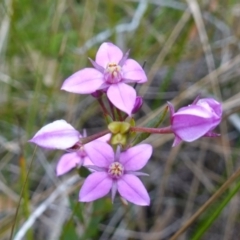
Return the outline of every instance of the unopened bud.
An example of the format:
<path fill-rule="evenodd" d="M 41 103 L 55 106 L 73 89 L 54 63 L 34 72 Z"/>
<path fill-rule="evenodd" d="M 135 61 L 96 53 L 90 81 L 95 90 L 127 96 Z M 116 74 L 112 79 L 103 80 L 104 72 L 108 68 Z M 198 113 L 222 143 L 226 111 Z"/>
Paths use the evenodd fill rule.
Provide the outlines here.
<path fill-rule="evenodd" d="M 92 96 L 96 98 L 100 98 L 102 96 L 103 92 L 100 90 L 98 90 L 90 94 L 92 95 Z"/>
<path fill-rule="evenodd" d="M 138 96 L 137 95 L 135 102 L 135 104 L 133 108 L 132 113 L 133 114 L 139 111 L 142 106 L 143 102 L 143 101 L 142 97 Z"/>
<path fill-rule="evenodd" d="M 130 127 L 130 124 L 126 122 L 121 122 L 113 121 L 115 122 L 110 122 L 112 123 L 108 124 L 108 129 L 114 134 L 120 133 L 123 134 L 129 131 Z"/>

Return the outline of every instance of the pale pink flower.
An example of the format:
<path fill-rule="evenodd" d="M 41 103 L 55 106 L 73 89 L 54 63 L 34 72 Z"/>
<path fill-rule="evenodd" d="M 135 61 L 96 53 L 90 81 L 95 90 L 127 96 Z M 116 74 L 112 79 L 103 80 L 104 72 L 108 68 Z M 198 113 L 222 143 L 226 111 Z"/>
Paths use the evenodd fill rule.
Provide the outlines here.
<path fill-rule="evenodd" d="M 59 149 L 64 150 L 68 152 L 61 157 L 57 165 L 56 170 L 56 174 L 59 176 L 66 173 L 76 167 L 80 167 L 83 165 L 92 165 L 92 163 L 88 156 L 87 152 L 85 150 L 86 143 L 83 147 L 78 140 L 83 136 L 69 124 L 64 120 L 57 120 L 41 128 L 29 142 L 35 143 L 37 145 L 44 148 L 51 149 Z M 108 134 L 97 140 L 100 141 L 108 141 L 110 137 L 110 134 Z"/>
<path fill-rule="evenodd" d="M 112 201 L 114 200 L 117 191 L 119 192 L 120 196 L 132 203 L 139 205 L 150 205 L 150 198 L 144 186 L 137 176 L 146 174 L 137 171 L 143 168 L 148 161 L 152 153 L 152 149 L 151 145 L 145 144 L 137 145 L 121 153 L 119 145 L 115 155 L 111 146 L 104 142 L 97 141 L 89 143 L 86 147 L 90 158 L 94 165 L 88 168 L 95 170 L 95 171 L 87 177 L 79 193 L 79 201 L 84 202 L 89 202 L 95 200 L 104 196 L 111 191 Z"/>
<path fill-rule="evenodd" d="M 201 137 L 206 136 L 210 137 L 219 136 L 218 134 L 211 132 L 215 127 L 220 124 L 222 115 L 222 107 L 221 103 L 220 103 L 215 100 L 211 98 L 198 99 L 192 104 L 186 107 L 181 108 L 176 112 L 174 112 L 174 108 L 172 104 L 168 103 L 170 109 L 171 117 L 171 126 L 172 130 L 175 135 L 175 139 L 173 145 L 173 146 L 177 146 L 181 141 L 191 142 Z"/>
<path fill-rule="evenodd" d="M 61 89 L 70 92 L 82 94 L 89 94 L 94 93 L 98 90 L 106 90 L 107 97 L 112 103 L 115 106 L 129 115 L 131 115 L 132 111 L 134 107 L 136 96 L 136 92 L 134 88 L 125 83 L 143 83 L 147 81 L 147 78 L 143 69 L 136 61 L 132 59 L 128 59 L 128 52 L 124 55 L 118 47 L 111 43 L 105 41 L 100 47 L 96 55 L 95 61 L 90 59 L 91 63 L 93 64 L 94 68 L 85 68 L 75 73 L 64 81 Z"/>

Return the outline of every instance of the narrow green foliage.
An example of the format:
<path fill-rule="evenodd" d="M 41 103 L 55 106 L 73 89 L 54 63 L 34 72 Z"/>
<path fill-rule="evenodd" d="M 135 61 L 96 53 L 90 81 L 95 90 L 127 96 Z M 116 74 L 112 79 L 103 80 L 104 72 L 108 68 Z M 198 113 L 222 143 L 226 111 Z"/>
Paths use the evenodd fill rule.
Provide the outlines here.
<path fill-rule="evenodd" d="M 227 205 L 235 195 L 239 192 L 240 188 L 240 181 L 238 181 L 236 185 L 228 193 L 224 198 L 220 199 L 219 198 L 219 202 L 212 206 L 212 207 L 206 214 L 203 219 L 202 218 L 200 225 L 199 223 L 197 229 L 194 233 L 191 238 L 193 240 L 197 240 L 202 239 L 202 237 L 211 226 L 216 220 L 222 212 Z"/>
<path fill-rule="evenodd" d="M 164 120 L 168 111 L 168 107 L 165 107 L 164 111 L 162 112 L 157 116 L 150 121 L 149 122 L 146 126 L 147 127 L 152 128 L 156 128 L 160 126 L 160 125 Z M 134 146 L 146 139 L 150 136 L 150 133 L 140 133 L 138 134 L 137 135 L 137 136 L 131 144 L 131 146 Z"/>
<path fill-rule="evenodd" d="M 110 200 L 110 199 L 105 198 L 97 200 L 93 204 L 93 210 L 90 221 L 88 223 L 84 232 L 84 235 L 80 238 L 81 240 L 94 239 L 98 239 L 99 234 L 99 230 L 97 226 L 101 223 L 106 215 L 107 214 L 112 211 L 112 204 Z"/>
<path fill-rule="evenodd" d="M 28 176 L 26 162 L 25 158 L 23 157 L 20 158 L 20 162 L 21 176 L 20 174 L 21 180 L 21 185 L 24 186 L 25 186 L 23 190 L 23 210 L 25 218 L 28 218 L 30 214 L 30 208 L 29 191 L 29 186 L 28 181 L 29 183 Z M 33 233 L 32 229 L 29 229 L 27 233 L 27 240 L 29 240 L 33 239 Z"/>
<path fill-rule="evenodd" d="M 79 238 L 79 237 L 76 232 L 75 227 L 74 221 L 68 221 L 70 222 L 66 222 L 68 223 L 64 225 L 61 237 L 60 236 L 60 240 L 78 240 Z"/>

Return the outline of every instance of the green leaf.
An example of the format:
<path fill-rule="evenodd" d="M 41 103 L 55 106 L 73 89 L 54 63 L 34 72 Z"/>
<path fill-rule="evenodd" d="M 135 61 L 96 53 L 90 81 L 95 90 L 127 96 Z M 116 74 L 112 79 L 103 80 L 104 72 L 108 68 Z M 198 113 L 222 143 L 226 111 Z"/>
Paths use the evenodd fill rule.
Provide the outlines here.
<path fill-rule="evenodd" d="M 111 200 L 108 198 L 101 198 L 103 199 L 99 199 L 94 202 L 93 203 L 93 211 L 91 215 L 91 218 L 84 232 L 84 234 L 81 238 L 81 240 L 94 239 L 98 239 L 99 233 L 100 230 L 99 230 L 98 226 L 103 220 L 106 216 L 106 214 L 110 213 L 112 210 L 112 205 L 113 207 Z"/>
<path fill-rule="evenodd" d="M 79 240 L 79 237 L 76 232 L 75 227 L 74 221 L 73 220 L 71 221 L 67 221 L 67 222 L 64 226 L 62 232 L 62 236 L 61 234 L 60 240 L 70 240 L 68 239 L 75 240 Z"/>
<path fill-rule="evenodd" d="M 163 112 L 162 112 L 157 116 L 151 120 L 150 119 L 149 123 L 144 127 L 155 128 L 159 127 L 159 126 L 164 120 L 168 111 L 168 107 L 166 106 Z M 131 144 L 131 146 L 134 146 L 139 143 L 146 139 L 150 136 L 150 133 L 138 133 L 136 137 Z"/>
<path fill-rule="evenodd" d="M 79 167 L 81 168 L 77 169 L 77 171 L 80 177 L 85 178 L 87 178 L 91 173 L 88 169 L 84 167 Z"/>

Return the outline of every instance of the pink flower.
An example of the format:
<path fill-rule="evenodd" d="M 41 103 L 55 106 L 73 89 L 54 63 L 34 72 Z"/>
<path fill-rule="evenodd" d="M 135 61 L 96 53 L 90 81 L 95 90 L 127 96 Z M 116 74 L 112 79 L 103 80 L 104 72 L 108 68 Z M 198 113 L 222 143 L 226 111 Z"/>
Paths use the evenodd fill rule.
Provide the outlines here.
<path fill-rule="evenodd" d="M 175 114 L 173 105 L 169 102 L 168 105 L 170 109 L 171 119 L 171 128 L 175 135 L 175 139 L 173 145 L 173 146 L 177 146 L 181 141 L 191 142 L 201 137 L 205 136 L 212 137 L 219 135 L 211 131 L 221 122 L 222 110 L 222 105 L 214 99 L 210 98 L 206 98 L 204 99 L 196 99 L 193 104 L 186 107 L 180 108 Z"/>
<path fill-rule="evenodd" d="M 51 149 L 58 149 L 65 150 L 71 153 L 64 154 L 60 159 L 58 163 L 56 168 L 56 172 L 57 176 L 59 176 L 66 173 L 75 167 L 79 167 L 83 165 L 93 165 L 87 154 L 84 148 L 87 144 L 81 147 L 79 140 L 83 136 L 69 124 L 64 120 L 57 120 L 41 128 L 29 142 L 35 143 L 37 145 L 44 148 Z M 110 133 L 97 140 L 107 141 L 110 137 Z"/>
<path fill-rule="evenodd" d="M 117 190 L 121 196 L 128 201 L 138 205 L 150 205 L 150 198 L 144 186 L 137 176 L 140 175 L 147 175 L 141 172 L 136 172 L 145 166 L 152 153 L 152 149 L 151 145 L 143 144 L 130 148 L 124 152 L 120 152 L 120 147 L 118 146 L 115 155 L 111 146 L 106 143 L 98 141 L 89 143 L 86 149 L 89 153 L 89 156 L 95 166 L 90 166 L 90 169 L 96 170 L 87 177 L 79 193 L 79 201 L 84 202 L 89 202 L 95 200 L 104 196 L 111 191 L 112 201 L 114 200 Z"/>
<path fill-rule="evenodd" d="M 136 96 L 136 92 L 134 88 L 125 83 L 143 83 L 147 81 L 147 78 L 142 68 L 136 61 L 132 59 L 128 59 L 128 52 L 124 55 L 118 47 L 111 43 L 105 41 L 100 47 L 96 55 L 95 62 L 90 59 L 91 63 L 93 64 L 94 68 L 85 68 L 75 73 L 64 81 L 61 89 L 70 92 L 82 94 L 88 94 L 93 93 L 98 90 L 104 89 L 108 90 L 106 91 L 107 96 L 114 106 L 125 112 L 129 115 L 131 115 L 132 110 L 134 107 Z"/>

